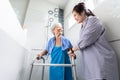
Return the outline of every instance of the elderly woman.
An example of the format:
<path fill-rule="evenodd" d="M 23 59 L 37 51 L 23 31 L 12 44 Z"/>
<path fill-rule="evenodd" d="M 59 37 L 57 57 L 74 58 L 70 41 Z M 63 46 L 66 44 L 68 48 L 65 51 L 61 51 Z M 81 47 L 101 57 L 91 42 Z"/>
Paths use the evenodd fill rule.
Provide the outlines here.
<path fill-rule="evenodd" d="M 44 55 L 48 53 L 51 55 L 51 65 L 52 63 L 55 64 L 70 64 L 70 58 L 69 60 L 68 50 L 73 50 L 71 49 L 72 47 L 72 46 L 69 40 L 64 37 L 60 34 L 62 34 L 62 27 L 60 23 L 57 23 L 52 26 L 52 31 L 54 35 L 55 36 L 51 38 L 48 43 L 45 50 L 43 50 L 40 54 L 39 52 L 38 57 L 42 57 Z M 55 67 L 51 66 L 50 69 L 50 75 L 49 73 L 50 80 L 72 80 L 72 74 L 71 67 Z"/>

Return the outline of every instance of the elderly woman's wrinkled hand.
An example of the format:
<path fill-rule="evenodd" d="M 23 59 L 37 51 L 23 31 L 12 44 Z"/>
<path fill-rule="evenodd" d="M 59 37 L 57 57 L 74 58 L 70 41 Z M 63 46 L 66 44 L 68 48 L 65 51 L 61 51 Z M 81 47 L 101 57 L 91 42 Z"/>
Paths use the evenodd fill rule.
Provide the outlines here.
<path fill-rule="evenodd" d="M 69 52 L 68 50 L 68 55 L 69 53 L 70 57 L 74 57 L 74 59 L 76 59 L 76 55 L 74 53 L 73 51 L 72 53 L 71 49 Z"/>
<path fill-rule="evenodd" d="M 43 54 L 39 53 L 36 58 L 38 60 L 43 56 L 41 55 Z"/>
<path fill-rule="evenodd" d="M 68 54 L 72 57 L 74 57 L 74 59 L 76 59 L 76 55 L 73 53 Z"/>

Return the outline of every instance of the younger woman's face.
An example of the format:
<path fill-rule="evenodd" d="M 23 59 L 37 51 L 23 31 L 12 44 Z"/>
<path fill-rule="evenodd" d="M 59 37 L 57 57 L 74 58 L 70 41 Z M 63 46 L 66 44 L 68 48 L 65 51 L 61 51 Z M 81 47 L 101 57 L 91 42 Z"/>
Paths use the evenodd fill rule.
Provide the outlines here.
<path fill-rule="evenodd" d="M 85 12 L 84 11 L 80 14 L 75 11 L 73 11 L 73 16 L 77 22 L 78 23 L 82 23 L 84 20 L 85 16 Z"/>

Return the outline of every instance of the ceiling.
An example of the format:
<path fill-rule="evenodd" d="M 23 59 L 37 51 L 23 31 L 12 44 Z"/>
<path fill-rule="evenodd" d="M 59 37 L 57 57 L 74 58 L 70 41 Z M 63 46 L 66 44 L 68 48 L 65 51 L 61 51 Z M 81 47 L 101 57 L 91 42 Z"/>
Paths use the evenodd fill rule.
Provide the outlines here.
<path fill-rule="evenodd" d="M 48 1 L 59 6 L 60 8 L 64 9 L 65 7 L 65 6 L 69 0 L 46 0 Z"/>

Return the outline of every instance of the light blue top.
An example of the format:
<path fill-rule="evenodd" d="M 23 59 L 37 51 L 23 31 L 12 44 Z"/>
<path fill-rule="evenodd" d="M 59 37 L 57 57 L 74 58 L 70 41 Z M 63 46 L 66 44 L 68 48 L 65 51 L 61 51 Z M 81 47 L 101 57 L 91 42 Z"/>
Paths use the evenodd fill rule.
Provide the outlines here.
<path fill-rule="evenodd" d="M 66 50 L 73 47 L 72 46 L 72 45 L 69 40 L 62 36 L 61 37 L 61 43 L 62 51 Z M 53 48 L 55 45 L 55 37 L 51 38 L 48 42 L 47 47 L 46 45 L 46 49 L 50 55 L 50 53 L 51 53 Z"/>

